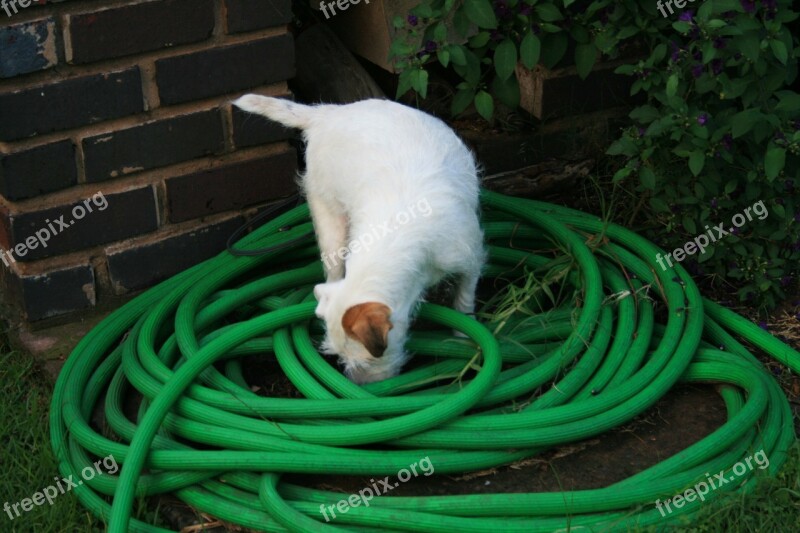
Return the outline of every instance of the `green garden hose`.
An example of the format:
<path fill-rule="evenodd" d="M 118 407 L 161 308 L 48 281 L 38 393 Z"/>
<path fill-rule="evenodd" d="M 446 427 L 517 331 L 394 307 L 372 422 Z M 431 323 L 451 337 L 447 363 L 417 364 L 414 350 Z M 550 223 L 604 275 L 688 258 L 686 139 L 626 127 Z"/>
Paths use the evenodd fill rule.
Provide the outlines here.
<path fill-rule="evenodd" d="M 82 503 L 109 524 L 109 531 L 167 531 L 130 517 L 134 497 L 171 492 L 193 508 L 239 526 L 264 531 L 497 531 L 546 532 L 558 530 L 625 531 L 637 526 L 664 527 L 691 519 L 704 503 L 696 499 L 666 515 L 653 505 L 705 480 L 708 472 L 730 472 L 736 463 L 759 449 L 769 458 L 769 476 L 780 470 L 795 439 L 789 403 L 776 383 L 734 334 L 800 373 L 800 354 L 738 315 L 704 298 L 681 265 L 663 271 L 654 260 L 660 249 L 626 229 L 567 208 L 482 191 L 482 216 L 489 254 L 485 278 L 520 278 L 530 273 L 557 272 L 547 283 L 552 306 L 522 304 L 480 320 L 426 302 L 417 317 L 432 328 L 413 332 L 407 344 L 417 363 L 396 378 L 363 386 L 352 384 L 314 348 L 319 335 L 312 289 L 323 277 L 313 236 L 306 204 L 293 209 L 240 240 L 239 248 L 269 247 L 271 251 L 259 257 L 235 257 L 225 252 L 158 285 L 111 314 L 79 343 L 67 360 L 56 384 L 51 413 L 51 438 L 62 476 L 75 478 L 98 457 L 113 456 L 122 466 L 119 475 L 98 475 L 73 489 Z M 458 473 L 507 464 L 564 444 L 593 437 L 627 422 L 647 410 L 678 382 L 717 383 L 729 420 L 710 435 L 656 465 L 606 488 L 565 492 L 410 497 L 380 496 L 327 522 L 319 508 L 349 495 L 282 482 L 282 473 L 390 476 L 426 456 L 439 474 Z M 272 353 L 302 398 L 269 398 L 252 393 L 242 373 L 244 355 Z M 756 479 L 751 470 L 705 497 L 710 501 L 728 491 L 751 491 Z M 123 399 L 134 387 L 144 398 L 134 421 L 123 413 Z M 89 426 L 90 415 L 102 400 L 108 431 L 104 436 Z M 452 330 L 461 331 L 468 339 L 453 337 Z"/>

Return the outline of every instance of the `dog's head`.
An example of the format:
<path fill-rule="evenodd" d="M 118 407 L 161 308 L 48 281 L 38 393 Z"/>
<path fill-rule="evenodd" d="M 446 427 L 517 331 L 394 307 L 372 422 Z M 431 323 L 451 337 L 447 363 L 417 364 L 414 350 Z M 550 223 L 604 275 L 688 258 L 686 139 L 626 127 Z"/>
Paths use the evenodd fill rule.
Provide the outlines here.
<path fill-rule="evenodd" d="M 386 354 L 389 343 L 389 334 L 393 327 L 391 320 L 391 309 L 383 303 L 372 301 L 360 303 L 346 307 L 337 304 L 342 286 L 342 280 L 335 282 L 320 284 L 315 287 L 314 294 L 318 302 L 315 312 L 316 316 L 324 320 L 326 325 L 326 337 L 322 347 L 324 352 L 330 354 L 338 354 L 345 368 L 346 375 L 357 384 L 383 380 L 396 374 L 399 369 L 397 362 L 403 355 L 392 357 Z"/>

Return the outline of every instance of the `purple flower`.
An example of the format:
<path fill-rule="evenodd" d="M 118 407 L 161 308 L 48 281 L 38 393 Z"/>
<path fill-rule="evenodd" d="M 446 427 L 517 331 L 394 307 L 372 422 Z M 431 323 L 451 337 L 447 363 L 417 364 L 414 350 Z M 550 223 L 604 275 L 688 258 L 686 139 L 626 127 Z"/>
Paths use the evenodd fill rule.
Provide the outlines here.
<path fill-rule="evenodd" d="M 691 10 L 687 10 L 680 15 L 679 18 L 680 21 L 689 22 L 693 21 L 693 11 Z"/>
<path fill-rule="evenodd" d="M 758 324 L 759 327 L 764 330 L 767 331 L 769 330 L 768 327 L 767 323 L 764 321 L 760 321 Z"/>
<path fill-rule="evenodd" d="M 712 209 L 716 209 L 718 206 L 718 201 L 716 197 L 711 199 L 710 205 Z"/>
<path fill-rule="evenodd" d="M 795 222 L 800 222 L 800 212 L 799 212 L 795 214 L 794 219 Z"/>
<path fill-rule="evenodd" d="M 701 61 L 702 59 L 702 52 L 700 51 L 695 51 L 692 55 L 693 59 L 697 61 Z"/>
<path fill-rule="evenodd" d="M 788 179 L 784 181 L 784 186 L 786 191 L 792 191 L 794 188 L 794 184 L 793 180 Z"/>
<path fill-rule="evenodd" d="M 701 64 L 696 64 L 696 65 L 692 67 L 691 71 L 694 78 L 699 78 L 704 72 L 704 66 Z"/>
<path fill-rule="evenodd" d="M 519 13 L 524 16 L 529 16 L 532 12 L 532 8 L 530 5 L 524 4 L 520 4 L 520 9 Z"/>
<path fill-rule="evenodd" d="M 639 127 L 638 129 L 638 133 L 639 137 L 644 137 L 646 130 L 644 127 Z"/>
<path fill-rule="evenodd" d="M 704 113 L 702 113 L 697 117 L 697 121 L 699 125 L 704 126 L 708 121 L 708 114 Z"/>
<path fill-rule="evenodd" d="M 781 286 L 785 287 L 789 286 L 792 283 L 793 279 L 791 276 L 783 276 L 780 281 L 781 285 Z"/>
<path fill-rule="evenodd" d="M 506 0 L 495 0 L 494 5 L 494 12 L 501 18 L 506 18 L 510 13 Z"/>
<path fill-rule="evenodd" d="M 416 26 L 418 23 L 418 19 L 417 15 L 409 14 L 407 18 L 408 23 L 412 26 Z"/>
<path fill-rule="evenodd" d="M 727 40 L 722 37 L 716 37 L 713 41 L 713 47 L 717 49 L 724 49 L 727 45 Z"/>
<path fill-rule="evenodd" d="M 727 134 L 721 139 L 721 144 L 725 149 L 729 151 L 732 149 L 733 145 L 733 138 L 731 134 Z"/>
<path fill-rule="evenodd" d="M 437 43 L 433 41 L 427 41 L 424 48 L 425 52 L 430 53 L 434 53 L 437 49 Z"/>
<path fill-rule="evenodd" d="M 724 64 L 722 60 L 723 59 L 714 59 L 711 63 L 711 68 L 714 75 L 718 75 L 721 74 L 724 68 Z"/>
<path fill-rule="evenodd" d="M 680 57 L 680 53 L 683 49 L 682 47 L 678 46 L 678 44 L 674 41 L 670 41 L 671 55 L 671 59 L 674 63 L 678 61 Z"/>
<path fill-rule="evenodd" d="M 740 0 L 740 3 L 745 12 L 750 13 L 754 13 L 756 9 L 755 0 Z"/>
<path fill-rule="evenodd" d="M 493 30 L 490 32 L 490 36 L 491 40 L 495 41 L 499 41 L 503 40 L 503 35 L 497 30 Z"/>

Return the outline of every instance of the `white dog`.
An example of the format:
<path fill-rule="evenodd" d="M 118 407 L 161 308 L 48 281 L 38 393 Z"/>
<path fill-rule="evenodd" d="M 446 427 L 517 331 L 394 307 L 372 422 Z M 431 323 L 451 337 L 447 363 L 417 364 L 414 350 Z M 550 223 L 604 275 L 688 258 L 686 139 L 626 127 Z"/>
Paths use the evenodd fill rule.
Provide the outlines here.
<path fill-rule="evenodd" d="M 403 346 L 412 316 L 426 289 L 452 274 L 457 280 L 454 308 L 465 313 L 473 313 L 475 288 L 486 257 L 478 215 L 479 182 L 474 157 L 452 130 L 437 118 L 388 100 L 367 100 L 345 105 L 304 106 L 287 100 L 249 94 L 233 102 L 243 110 L 262 115 L 287 126 L 302 129 L 307 143 L 307 171 L 300 181 L 310 208 L 327 279 L 313 290 L 318 302 L 315 314 L 326 323 L 325 353 L 338 354 L 349 378 L 358 383 L 379 381 L 396 375 L 408 359 Z"/>

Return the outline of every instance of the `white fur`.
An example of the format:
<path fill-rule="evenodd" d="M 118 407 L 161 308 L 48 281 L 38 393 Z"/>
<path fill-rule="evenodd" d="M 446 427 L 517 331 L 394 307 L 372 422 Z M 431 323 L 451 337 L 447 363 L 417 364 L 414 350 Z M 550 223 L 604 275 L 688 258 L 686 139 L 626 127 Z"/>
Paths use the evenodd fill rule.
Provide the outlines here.
<path fill-rule="evenodd" d="M 479 181 L 473 155 L 443 121 L 414 109 L 386 100 L 366 100 L 350 104 L 306 106 L 286 100 L 247 94 L 233 103 L 242 109 L 305 131 L 307 170 L 301 181 L 310 209 L 322 257 L 333 258 L 338 250 L 389 221 L 397 229 L 376 239 L 368 249 L 351 250 L 345 261 L 325 262 L 326 282 L 315 287 L 314 293 L 318 301 L 317 314 L 326 324 L 325 352 L 339 354 L 347 375 L 355 382 L 378 381 L 396 375 L 408 358 L 403 347 L 412 316 L 426 289 L 449 275 L 456 275 L 458 282 L 454 308 L 466 313 L 474 312 L 474 291 L 486 256 L 478 216 Z M 352 306 L 367 302 L 381 302 L 391 309 L 388 346 L 382 357 L 373 357 L 360 342 L 346 336 L 342 324 L 343 313 Z M 430 208 L 427 216 L 414 216 L 407 224 L 397 224 L 394 217 L 425 201 Z"/>

